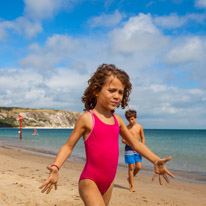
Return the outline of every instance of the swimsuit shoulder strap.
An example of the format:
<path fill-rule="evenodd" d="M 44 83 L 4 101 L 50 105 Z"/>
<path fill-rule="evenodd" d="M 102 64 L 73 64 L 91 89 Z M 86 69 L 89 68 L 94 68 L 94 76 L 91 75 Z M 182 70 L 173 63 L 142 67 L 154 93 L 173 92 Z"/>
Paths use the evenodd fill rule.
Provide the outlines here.
<path fill-rule="evenodd" d="M 114 114 L 113 112 L 112 114 L 114 118 L 115 122 L 115 125 L 116 123 L 119 127 L 119 123 L 117 119 Z"/>

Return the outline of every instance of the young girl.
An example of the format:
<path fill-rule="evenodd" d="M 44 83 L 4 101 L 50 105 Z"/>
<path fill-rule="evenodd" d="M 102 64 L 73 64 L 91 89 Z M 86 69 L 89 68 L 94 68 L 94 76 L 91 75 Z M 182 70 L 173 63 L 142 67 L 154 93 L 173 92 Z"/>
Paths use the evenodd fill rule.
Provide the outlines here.
<path fill-rule="evenodd" d="M 115 108 L 120 106 L 124 109 L 128 104 L 130 94 L 132 86 L 129 77 L 126 72 L 117 68 L 115 65 L 105 64 L 99 66 L 97 70 L 88 82 L 89 86 L 85 91 L 82 100 L 85 105 L 85 113 L 80 116 L 71 135 L 67 141 L 59 151 L 53 165 L 47 167 L 50 171 L 49 177 L 39 188 L 44 192 L 49 193 L 54 185 L 56 190 L 59 174 L 59 169 L 70 155 L 74 147 L 82 135 L 84 139 L 86 156 L 86 163 L 79 180 L 79 192 L 83 201 L 86 206 L 103 206 L 108 205 L 110 200 L 113 186 L 113 182 L 117 171 L 119 151 L 119 133 L 133 149 L 153 163 L 155 168 L 155 172 L 153 179 L 159 174 L 159 179 L 161 185 L 161 174 L 168 183 L 169 182 L 167 174 L 174 178 L 174 175 L 167 170 L 164 164 L 172 158 L 161 159 L 157 156 L 144 145 L 131 135 L 120 116 L 114 113 Z"/>

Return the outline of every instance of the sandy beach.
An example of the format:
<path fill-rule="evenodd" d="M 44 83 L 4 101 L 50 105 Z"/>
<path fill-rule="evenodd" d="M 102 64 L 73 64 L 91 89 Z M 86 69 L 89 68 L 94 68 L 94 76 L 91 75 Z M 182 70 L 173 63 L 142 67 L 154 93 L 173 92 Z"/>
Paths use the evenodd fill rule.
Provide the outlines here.
<path fill-rule="evenodd" d="M 83 205 L 78 193 L 78 180 L 84 164 L 80 162 L 68 161 L 64 164 L 60 171 L 60 178 L 57 191 L 53 190 L 47 195 L 41 193 L 39 187 L 48 176 L 48 170 L 46 169 L 46 165 L 51 164 L 54 158 L 52 157 L 44 156 L 23 151 L 23 150 L 7 148 L 2 146 L 0 149 L 0 165 L 1 163 L 0 172 L 0 206 L 14 206 L 18 205 L 33 206 L 63 206 L 67 205 L 74 206 L 78 206 Z M 164 205 L 181 206 L 185 205 L 192 206 L 201 206 L 206 205 L 206 185 L 173 180 L 172 179 L 170 184 L 166 184 L 166 181 L 161 187 L 159 184 L 157 178 L 153 183 L 151 180 L 151 176 L 140 173 L 135 179 L 136 192 L 128 192 L 127 171 L 119 169 L 115 179 L 115 183 L 110 205 L 117 206 L 130 206 L 147 205 L 151 206 L 156 205 Z"/>

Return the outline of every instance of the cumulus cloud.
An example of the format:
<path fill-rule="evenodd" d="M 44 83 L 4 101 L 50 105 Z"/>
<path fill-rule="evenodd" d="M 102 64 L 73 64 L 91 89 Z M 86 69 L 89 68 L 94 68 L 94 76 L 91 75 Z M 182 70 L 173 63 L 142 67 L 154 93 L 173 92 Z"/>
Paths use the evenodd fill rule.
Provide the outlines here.
<path fill-rule="evenodd" d="M 185 25 L 186 25 L 192 21 L 194 21 L 202 24 L 203 23 L 205 22 L 206 16 L 205 14 L 194 14 L 194 13 L 183 15 L 185 16 L 180 16 L 175 13 L 173 13 L 167 16 L 158 16 L 154 17 L 154 21 L 156 25 L 161 26 L 159 27 L 170 29 L 179 28 Z"/>
<path fill-rule="evenodd" d="M 47 108 L 63 108 L 68 109 L 71 107 L 75 110 L 79 110 L 79 105 L 75 103 L 80 101 L 81 96 L 83 92 L 84 81 L 85 83 L 88 78 L 88 74 L 80 74 L 74 70 L 71 71 L 69 68 L 58 68 L 58 70 L 52 72 L 48 75 L 36 71 L 32 69 L 10 68 L 0 69 L 0 105 L 5 106 L 13 105 L 21 107 Z"/>
<path fill-rule="evenodd" d="M 112 49 L 114 52 L 133 53 L 139 51 L 149 50 L 153 49 L 157 49 L 163 46 L 166 42 L 167 41 L 161 33 L 155 26 L 152 22 L 152 18 L 150 14 L 144 15 L 146 14 L 140 13 L 138 16 L 132 17 L 126 22 L 122 28 L 118 28 L 113 30 L 110 35 L 112 42 Z"/>
<path fill-rule="evenodd" d="M 206 0 L 195 0 L 195 6 L 199 8 L 206 8 Z"/>
<path fill-rule="evenodd" d="M 118 10 L 115 10 L 114 14 L 103 14 L 100 16 L 94 17 L 90 19 L 89 20 L 88 22 L 89 24 L 92 28 L 97 27 L 111 27 L 115 26 L 121 22 L 121 21 L 124 16 L 125 15 L 121 14 Z"/>
<path fill-rule="evenodd" d="M 29 18 L 33 20 L 41 20 L 53 17 L 55 12 L 60 8 L 60 1 L 58 0 L 38 0 L 32 1 L 34 0 L 24 0 L 25 4 L 24 15 Z"/>
<path fill-rule="evenodd" d="M 170 64 L 174 64 L 181 63 L 185 62 L 198 61 L 203 59 L 205 55 L 204 54 L 204 50 L 203 43 L 201 39 L 197 37 L 192 37 L 194 38 L 188 38 L 182 42 L 181 42 L 172 49 L 171 50 L 167 55 L 166 58 L 166 62 Z"/>
<path fill-rule="evenodd" d="M 20 17 L 12 21 L 6 21 L 0 22 L 0 40 L 4 40 L 6 39 L 9 32 L 12 31 L 20 35 L 25 35 L 26 37 L 31 38 L 37 35 L 37 34 L 42 32 L 42 27 L 40 23 L 38 22 L 33 22 L 29 20 L 24 17 Z"/>
<path fill-rule="evenodd" d="M 139 114 L 140 120 L 147 128 L 154 128 L 161 124 L 164 128 L 164 122 L 167 122 L 167 127 L 174 128 L 186 128 L 191 129 L 189 127 L 191 119 L 196 120 L 203 114 L 206 114 L 206 111 L 203 105 L 206 103 L 205 96 L 206 98 L 206 92 L 201 89 L 182 89 L 165 85 L 155 84 L 151 84 L 153 85 L 143 86 L 138 88 L 134 88 L 132 96 L 132 101 L 129 107 L 137 110 Z M 198 124 L 200 128 L 204 128 L 205 120 L 201 118 L 202 123 Z M 147 123 L 150 122 L 150 124 Z"/>
<path fill-rule="evenodd" d="M 154 18 L 154 22 L 158 25 L 162 27 L 171 28 L 178 28 L 185 24 L 187 22 L 187 18 L 185 17 L 180 17 L 176 14 L 174 13 L 167 16 L 162 16 L 156 17 Z"/>
<path fill-rule="evenodd" d="M 74 39 L 67 35 L 54 34 L 53 36 L 47 38 L 43 47 L 36 43 L 31 44 L 28 48 L 29 54 L 25 57 L 19 60 L 20 68 L 1 68 L 0 73 L 0 105 L 8 106 L 13 104 L 22 107 L 32 107 L 68 109 L 71 107 L 75 110 L 82 111 L 79 107 L 81 105 L 80 101 L 86 81 L 89 78 L 86 66 L 75 61 L 72 57 L 77 49 L 80 48 L 79 40 Z M 60 64 L 64 63 L 64 66 L 58 66 Z M 80 104 L 76 104 L 78 101 Z"/>
<path fill-rule="evenodd" d="M 200 128 L 204 128 L 206 123 L 202 116 L 206 114 L 206 109 L 202 106 L 206 104 L 205 82 L 206 75 L 205 68 L 205 53 L 206 45 L 204 37 L 196 36 L 189 37 L 183 36 L 167 36 L 162 32 L 161 27 L 157 27 L 156 17 L 153 17 L 149 14 L 144 14 L 140 13 L 121 24 L 116 25 L 111 32 L 93 38 L 93 36 L 75 38 L 68 35 L 55 34 L 47 38 L 42 44 L 34 42 L 26 48 L 24 56 L 19 59 L 19 68 L 1 68 L 0 73 L 0 105 L 5 106 L 35 107 L 40 108 L 68 109 L 71 110 L 82 111 L 83 106 L 81 102 L 81 97 L 87 85 L 87 81 L 100 63 L 114 63 L 120 68 L 124 69 L 130 76 L 133 84 L 133 89 L 129 107 L 137 110 L 140 116 L 141 123 L 147 128 L 157 128 L 158 126 L 162 128 L 176 128 L 178 124 L 182 128 L 187 128 L 190 123 L 191 119 L 194 120 L 193 127 Z M 26 19 L 20 17 L 13 22 L 1 22 L 0 27 L 0 35 L 5 36 L 5 27 L 12 29 L 16 32 L 22 33 L 23 29 L 20 25 L 27 21 L 33 21 L 32 16 Z M 183 80 L 178 84 L 173 84 L 180 72 L 180 68 L 184 73 Z M 165 23 L 162 27 L 169 25 L 176 25 L 170 22 L 179 21 L 180 16 L 174 16 L 177 20 Z M 39 15 L 39 19 L 49 18 L 48 14 L 44 16 Z M 51 15 L 55 13 L 53 9 L 49 10 Z M 37 27 L 37 32 L 41 32 L 41 27 Z M 181 24 L 186 24 L 187 20 L 183 20 Z M 31 32 L 31 37 L 36 32 Z M 122 116 L 124 111 L 119 111 Z M 198 83 L 193 86 L 193 82 Z"/>
<path fill-rule="evenodd" d="M 51 19 L 62 9 L 66 8 L 71 7 L 79 2 L 80 0 L 76 1 L 72 0 L 34 0 L 36 1 L 30 0 L 24 0 L 25 5 L 24 12 L 23 16 L 17 18 L 11 21 L 3 20 L 0 23 L 0 40 L 5 40 L 9 32 L 17 33 L 20 35 L 24 35 L 28 38 L 32 38 L 43 31 L 42 22 L 46 19 Z"/>
<path fill-rule="evenodd" d="M 73 52 L 80 46 L 79 41 L 71 38 L 70 36 L 64 35 L 55 34 L 47 39 L 44 47 L 40 47 L 38 44 L 33 44 L 29 46 L 29 48 L 32 52 L 27 56 L 19 61 L 20 65 L 24 68 L 28 68 L 45 69 L 49 69 L 53 68 L 54 64 L 62 63 L 60 62 L 63 61 L 68 61 Z"/>

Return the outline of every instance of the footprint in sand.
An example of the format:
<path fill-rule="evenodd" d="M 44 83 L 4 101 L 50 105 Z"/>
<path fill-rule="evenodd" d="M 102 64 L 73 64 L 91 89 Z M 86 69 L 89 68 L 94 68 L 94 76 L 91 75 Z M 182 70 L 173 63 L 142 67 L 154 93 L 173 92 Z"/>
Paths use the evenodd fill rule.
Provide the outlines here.
<path fill-rule="evenodd" d="M 144 202 L 148 202 L 147 198 L 143 196 L 142 198 Z"/>
<path fill-rule="evenodd" d="M 21 169 L 27 169 L 29 167 L 21 167 Z"/>
<path fill-rule="evenodd" d="M 6 172 L 10 172 L 13 173 L 15 171 L 11 170 L 6 170 Z"/>

